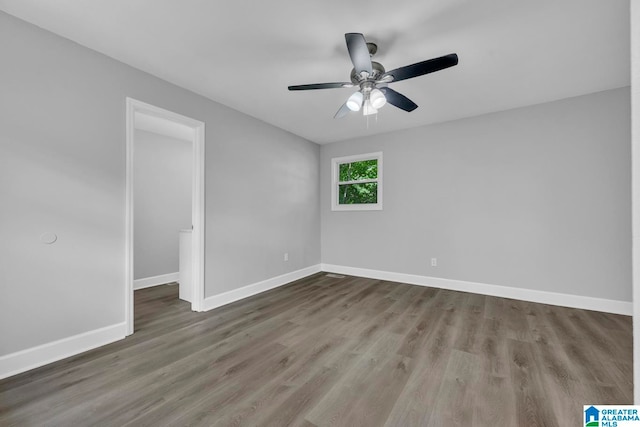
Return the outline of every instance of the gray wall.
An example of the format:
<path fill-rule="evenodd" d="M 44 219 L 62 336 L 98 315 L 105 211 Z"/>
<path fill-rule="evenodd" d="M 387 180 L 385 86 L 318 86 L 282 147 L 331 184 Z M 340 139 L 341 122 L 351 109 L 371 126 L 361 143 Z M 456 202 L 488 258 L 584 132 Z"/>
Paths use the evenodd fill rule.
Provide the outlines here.
<path fill-rule="evenodd" d="M 125 281 L 125 97 L 130 97 L 206 122 L 206 238 L 205 293 L 210 296 L 320 262 L 318 178 L 319 149 L 317 145 L 142 72 L 0 12 L 0 192 L 2 203 L 0 214 L 0 355 L 6 354 L 124 321 Z M 39 236 L 47 231 L 58 233 L 58 241 L 50 246 L 40 243 Z M 285 249 L 291 255 L 288 264 L 281 260 Z"/>
<path fill-rule="evenodd" d="M 136 130 L 134 141 L 134 279 L 140 279 L 178 272 L 179 268 L 179 230 L 190 229 L 192 224 L 192 173 L 193 143 L 146 131 Z"/>
<path fill-rule="evenodd" d="M 629 87 L 549 103 L 436 125 L 331 144 L 321 147 L 322 259 L 324 263 L 619 300 L 631 301 L 630 106 Z M 336 212 L 330 211 L 330 159 L 334 157 L 383 150 L 384 180 L 384 211 Z M 430 267 L 431 257 L 438 257 L 438 267 Z"/>
<path fill-rule="evenodd" d="M 634 368 L 634 404 L 640 404 L 640 3 L 632 1 L 630 6 L 631 38 L 631 70 L 632 124 L 633 182 L 632 186 L 633 190 L 633 244 L 634 248 L 633 265 L 633 295 L 634 309 L 633 314 Z"/>

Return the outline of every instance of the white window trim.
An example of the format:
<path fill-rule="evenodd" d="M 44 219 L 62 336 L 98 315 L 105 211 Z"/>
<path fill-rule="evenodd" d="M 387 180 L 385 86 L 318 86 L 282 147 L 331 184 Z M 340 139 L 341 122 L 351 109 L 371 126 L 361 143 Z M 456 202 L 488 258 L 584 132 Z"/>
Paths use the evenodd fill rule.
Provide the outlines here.
<path fill-rule="evenodd" d="M 382 152 L 371 153 L 333 158 L 332 159 L 332 170 L 331 211 L 358 211 L 383 210 L 383 175 Z M 377 188 L 378 192 L 377 197 L 377 203 L 373 204 L 338 204 L 338 190 L 339 184 L 360 183 L 365 182 L 378 182 Z M 378 175 L 377 179 L 370 179 L 345 182 L 339 183 L 339 165 L 341 164 L 374 159 L 378 161 Z"/>

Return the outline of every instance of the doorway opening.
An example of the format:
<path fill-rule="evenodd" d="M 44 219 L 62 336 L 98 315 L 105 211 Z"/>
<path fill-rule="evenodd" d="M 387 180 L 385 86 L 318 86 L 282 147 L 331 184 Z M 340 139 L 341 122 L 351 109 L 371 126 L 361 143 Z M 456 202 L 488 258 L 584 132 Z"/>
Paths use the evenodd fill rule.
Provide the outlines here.
<path fill-rule="evenodd" d="M 125 290 L 125 319 L 127 326 L 127 334 L 131 335 L 134 330 L 134 289 L 152 285 L 154 281 L 173 281 L 177 279 L 177 272 L 141 278 L 153 270 L 153 263 L 162 260 L 145 259 L 144 251 L 136 248 L 136 236 L 143 236 L 150 241 L 166 237 L 160 236 L 151 229 L 143 230 L 138 217 L 138 230 L 136 227 L 135 194 L 140 191 L 145 180 L 152 183 L 153 179 L 136 177 L 140 164 L 135 163 L 136 150 L 142 161 L 145 146 L 150 147 L 148 139 L 154 135 L 171 150 L 178 149 L 189 171 L 190 176 L 186 178 L 186 187 L 190 187 L 190 225 L 187 211 L 189 206 L 184 207 L 174 215 L 182 216 L 185 225 L 181 231 L 175 229 L 175 243 L 181 245 L 180 270 L 179 275 L 180 297 L 191 302 L 191 310 L 202 312 L 204 297 L 204 123 L 164 109 L 130 98 L 126 98 L 126 233 L 125 264 L 126 283 Z M 165 144 L 174 140 L 179 144 Z M 171 183 L 172 188 L 180 183 Z M 188 157 L 184 157 L 188 147 Z M 167 209 L 178 210 L 172 206 Z M 172 155 L 170 151 L 165 155 Z M 186 145 L 180 146 L 180 142 Z"/>

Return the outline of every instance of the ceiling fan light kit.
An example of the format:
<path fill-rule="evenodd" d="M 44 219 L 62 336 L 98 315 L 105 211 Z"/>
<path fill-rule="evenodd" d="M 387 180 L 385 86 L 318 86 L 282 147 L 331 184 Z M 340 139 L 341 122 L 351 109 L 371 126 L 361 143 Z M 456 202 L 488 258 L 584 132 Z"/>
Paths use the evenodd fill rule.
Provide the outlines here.
<path fill-rule="evenodd" d="M 458 64 L 458 57 L 455 53 L 409 65 L 386 72 L 383 65 L 370 59 L 377 51 L 377 45 L 373 43 L 367 43 L 363 35 L 359 33 L 346 33 L 345 38 L 348 51 L 354 67 L 351 72 L 350 77 L 351 82 L 321 83 L 289 86 L 290 91 L 353 87 L 358 86 L 359 90 L 351 95 L 335 114 L 334 118 L 342 118 L 352 111 L 356 112 L 362 109 L 364 117 L 375 113 L 387 103 L 408 112 L 415 110 L 419 106 L 405 96 L 388 87 L 390 83 L 420 76 L 454 66 Z"/>

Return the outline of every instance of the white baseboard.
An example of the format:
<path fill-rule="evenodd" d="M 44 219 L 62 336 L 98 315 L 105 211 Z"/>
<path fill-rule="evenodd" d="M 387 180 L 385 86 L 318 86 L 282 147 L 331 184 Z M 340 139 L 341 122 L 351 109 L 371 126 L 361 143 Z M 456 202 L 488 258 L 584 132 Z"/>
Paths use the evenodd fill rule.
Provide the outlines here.
<path fill-rule="evenodd" d="M 125 338 L 126 334 L 126 325 L 125 322 L 90 331 L 38 346 L 13 353 L 0 357 L 0 379 L 5 378 L 42 366 Z"/>
<path fill-rule="evenodd" d="M 342 274 L 411 284 L 473 293 L 547 304 L 627 315 L 632 315 L 633 311 L 632 302 L 605 299 L 583 296 L 535 290 L 464 281 L 409 274 L 327 264 L 321 264 L 321 271 L 332 272 Z"/>
<path fill-rule="evenodd" d="M 141 279 L 134 280 L 133 285 L 134 290 L 137 290 L 146 288 L 165 284 L 173 282 L 177 282 L 179 279 L 179 272 L 175 272 Z"/>
<path fill-rule="evenodd" d="M 284 285 L 293 281 L 301 279 L 321 271 L 319 264 L 292 272 L 249 285 L 220 294 L 205 298 L 202 310 L 206 311 L 237 301 L 260 293 Z"/>

